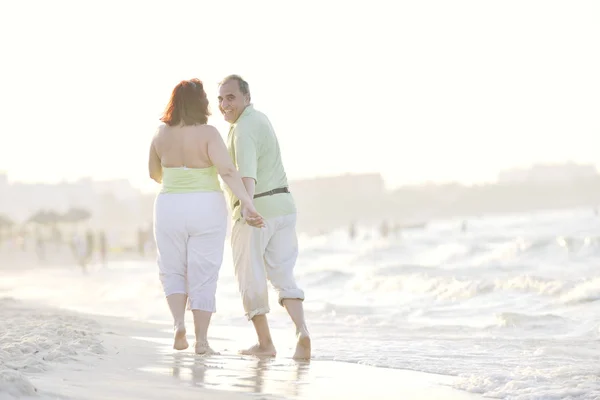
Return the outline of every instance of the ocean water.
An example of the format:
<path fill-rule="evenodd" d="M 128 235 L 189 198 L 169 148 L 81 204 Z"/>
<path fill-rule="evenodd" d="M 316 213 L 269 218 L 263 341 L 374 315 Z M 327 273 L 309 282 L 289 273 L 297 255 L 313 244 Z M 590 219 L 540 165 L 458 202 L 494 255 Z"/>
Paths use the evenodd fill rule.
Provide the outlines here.
<path fill-rule="evenodd" d="M 591 209 L 485 217 L 469 219 L 467 232 L 460 231 L 461 220 L 432 221 L 425 227 L 382 238 L 373 230 L 359 229 L 358 237 L 351 241 L 343 230 L 316 237 L 300 236 L 301 253 L 296 270 L 297 279 L 306 292 L 306 318 L 314 335 L 314 358 L 459 376 L 454 386 L 459 389 L 504 399 L 600 399 L 600 219 Z M 169 314 L 159 285 L 156 264 L 151 261 L 114 262 L 107 267 L 93 266 L 86 275 L 74 267 L 53 268 L 19 271 L 1 271 L 0 294 L 87 312 L 169 323 Z M 219 327 L 247 327 L 232 272 L 230 252 L 227 246 L 218 289 L 218 311 L 212 322 Z M 287 316 L 272 296 L 271 325 L 276 330 L 292 329 Z M 250 335 L 248 345 L 255 339 Z"/>

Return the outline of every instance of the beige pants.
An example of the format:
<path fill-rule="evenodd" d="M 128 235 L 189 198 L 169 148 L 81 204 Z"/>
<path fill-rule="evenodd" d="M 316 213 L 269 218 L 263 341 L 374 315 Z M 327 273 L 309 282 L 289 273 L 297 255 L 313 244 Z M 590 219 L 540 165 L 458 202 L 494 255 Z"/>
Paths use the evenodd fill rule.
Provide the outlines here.
<path fill-rule="evenodd" d="M 260 229 L 251 227 L 241 220 L 236 221 L 233 227 L 231 240 L 235 273 L 237 279 L 245 313 L 249 320 L 255 316 L 268 313 L 270 310 L 269 306 L 267 280 L 269 280 L 277 292 L 280 305 L 284 299 L 297 299 L 304 300 L 304 293 L 296 284 L 293 272 L 298 254 L 298 245 L 296 231 L 296 213 L 264 220 L 266 227 Z"/>
<path fill-rule="evenodd" d="M 159 276 L 166 296 L 179 293 L 188 295 L 188 309 L 216 312 L 216 303 L 215 296 L 218 277 L 222 263 L 227 225 L 227 206 L 222 192 L 202 192 L 200 193 L 172 194 L 159 194 L 155 202 L 154 217 L 154 232 L 158 253 Z"/>

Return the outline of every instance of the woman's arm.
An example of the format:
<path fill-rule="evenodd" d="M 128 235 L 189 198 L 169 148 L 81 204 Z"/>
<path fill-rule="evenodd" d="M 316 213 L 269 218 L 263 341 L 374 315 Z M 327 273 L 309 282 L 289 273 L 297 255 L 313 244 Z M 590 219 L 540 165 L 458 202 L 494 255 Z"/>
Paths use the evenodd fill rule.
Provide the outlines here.
<path fill-rule="evenodd" d="M 233 193 L 239 200 L 242 205 L 252 204 L 252 199 L 248 194 L 238 171 L 235 167 L 224 142 L 216 128 L 210 127 L 209 132 L 210 136 L 208 144 L 208 154 L 211 161 L 224 181 L 230 188 Z"/>
<path fill-rule="evenodd" d="M 155 144 L 156 136 L 152 141 L 150 146 L 148 167 L 149 169 L 149 177 L 158 183 L 162 183 L 162 167 L 160 158 L 155 148 Z"/>

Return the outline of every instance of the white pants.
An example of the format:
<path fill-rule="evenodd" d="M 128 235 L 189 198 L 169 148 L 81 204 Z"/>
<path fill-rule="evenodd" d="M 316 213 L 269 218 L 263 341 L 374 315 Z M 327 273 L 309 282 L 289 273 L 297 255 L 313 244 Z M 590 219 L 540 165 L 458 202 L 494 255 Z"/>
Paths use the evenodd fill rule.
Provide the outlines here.
<path fill-rule="evenodd" d="M 232 232 L 232 245 L 235 274 L 237 279 L 245 313 L 249 320 L 258 315 L 269 313 L 267 278 L 278 293 L 278 300 L 281 305 L 284 299 L 297 299 L 304 300 L 304 293 L 297 285 L 294 278 L 293 271 L 298 255 L 298 245 L 296 231 L 296 213 L 264 220 L 266 227 L 261 229 L 252 227 L 240 220 L 235 222 Z"/>
<path fill-rule="evenodd" d="M 219 272 L 222 264 L 228 216 L 224 195 L 220 192 L 199 192 L 197 193 L 175 194 L 162 193 L 157 196 L 154 209 L 154 234 L 157 246 L 158 256 L 159 276 L 166 296 L 179 293 L 188 295 L 188 309 L 216 312 L 215 296 Z"/>

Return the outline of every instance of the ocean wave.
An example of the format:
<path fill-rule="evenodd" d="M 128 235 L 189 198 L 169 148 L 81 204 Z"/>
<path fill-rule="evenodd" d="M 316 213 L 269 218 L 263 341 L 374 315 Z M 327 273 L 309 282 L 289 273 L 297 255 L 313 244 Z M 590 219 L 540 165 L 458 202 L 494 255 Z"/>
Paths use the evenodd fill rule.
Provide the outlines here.
<path fill-rule="evenodd" d="M 351 279 L 354 275 L 354 273 L 337 270 L 313 270 L 307 272 L 298 274 L 298 278 L 302 279 L 303 283 L 312 287 L 313 286 L 319 287 L 319 286 L 335 284 L 341 284 Z"/>
<path fill-rule="evenodd" d="M 414 273 L 404 275 L 390 276 L 368 275 L 358 275 L 348 283 L 350 289 L 360 292 L 396 292 L 403 291 L 416 294 L 427 294 L 442 299 L 465 299 L 500 291 L 515 291 L 533 293 L 549 296 L 560 295 L 570 283 L 566 281 L 526 275 L 522 275 L 508 278 L 488 280 L 484 279 L 475 279 L 463 277 L 434 275 L 427 273 Z"/>
<path fill-rule="evenodd" d="M 391 340 L 384 343 L 386 352 L 374 351 L 376 343 L 365 340 L 362 348 L 371 355 L 344 350 L 349 346 L 333 337 L 327 343 L 329 349 L 326 353 L 322 352 L 318 358 L 383 367 L 403 369 L 458 377 L 452 386 L 457 389 L 480 394 L 487 398 L 530 400 L 560 399 L 595 400 L 600 396 L 600 382 L 597 375 L 597 358 L 600 350 L 596 343 L 590 344 L 588 339 L 538 340 L 495 337 L 481 338 L 471 337 L 444 339 L 425 337 L 420 340 Z M 580 362 L 574 363 L 574 356 Z"/>
<path fill-rule="evenodd" d="M 590 280 L 585 280 L 573 286 L 573 287 L 561 294 L 561 302 L 568 304 L 588 303 L 600 300 L 600 276 Z"/>
<path fill-rule="evenodd" d="M 550 314 L 535 315 L 510 312 L 505 312 L 497 315 L 497 319 L 498 321 L 497 326 L 502 327 L 518 328 L 539 329 L 556 328 L 557 326 L 566 324 L 568 320 L 558 315 Z"/>

